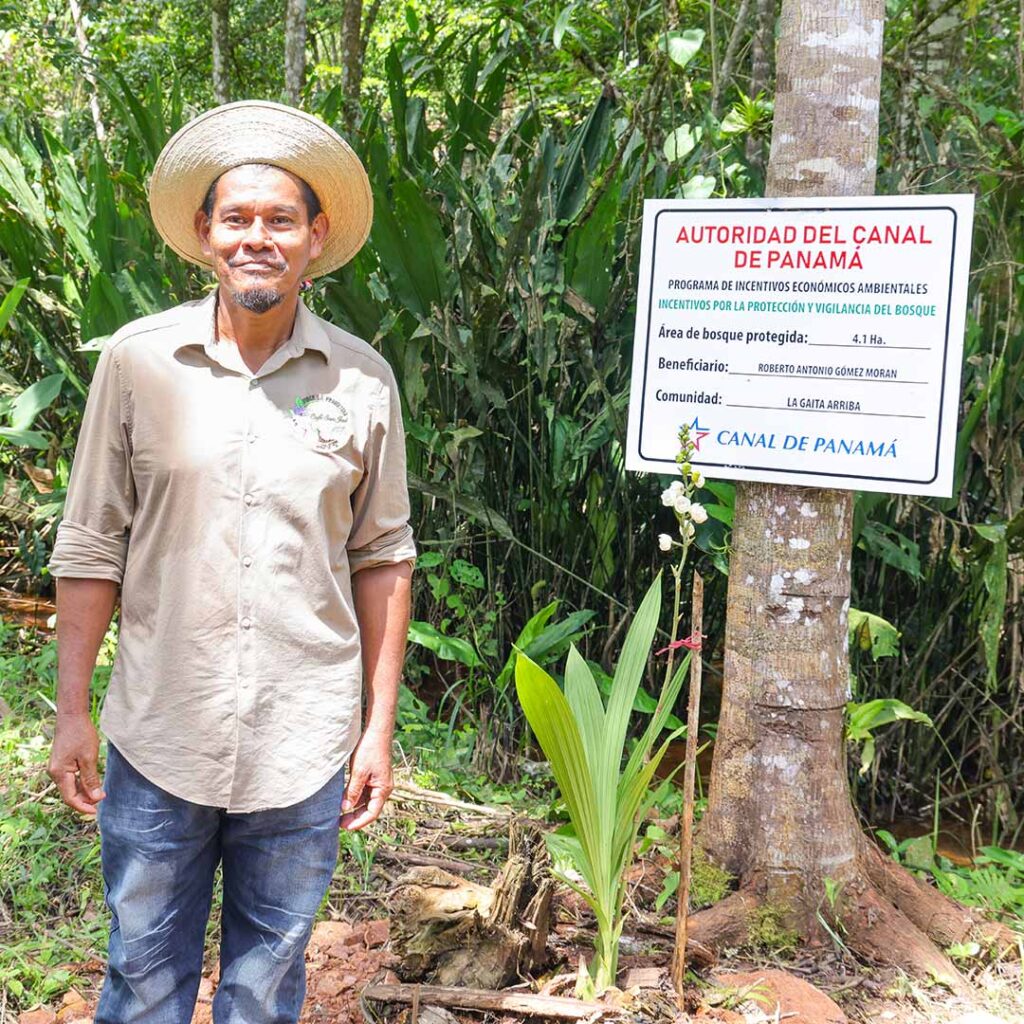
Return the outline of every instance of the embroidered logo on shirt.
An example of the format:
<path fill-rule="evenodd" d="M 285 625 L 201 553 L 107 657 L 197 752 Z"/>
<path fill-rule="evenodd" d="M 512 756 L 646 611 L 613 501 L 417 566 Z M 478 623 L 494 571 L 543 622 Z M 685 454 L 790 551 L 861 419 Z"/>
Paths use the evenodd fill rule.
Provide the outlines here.
<path fill-rule="evenodd" d="M 345 438 L 348 418 L 348 412 L 337 400 L 327 395 L 313 394 L 296 398 L 291 411 L 291 422 L 305 440 L 317 451 L 326 452 L 333 451 L 340 447 Z"/>

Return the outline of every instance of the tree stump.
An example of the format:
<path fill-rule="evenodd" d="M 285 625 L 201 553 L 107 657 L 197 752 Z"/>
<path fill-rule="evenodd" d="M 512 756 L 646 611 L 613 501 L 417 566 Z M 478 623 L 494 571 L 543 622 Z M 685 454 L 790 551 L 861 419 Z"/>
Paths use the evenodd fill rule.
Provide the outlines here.
<path fill-rule="evenodd" d="M 414 868 L 401 876 L 389 901 L 392 952 L 401 960 L 396 970 L 402 981 L 497 990 L 544 963 L 554 885 L 550 872 L 550 860 L 541 830 L 512 823 L 510 829 L 509 858 L 491 886 L 482 886 L 435 867 Z"/>

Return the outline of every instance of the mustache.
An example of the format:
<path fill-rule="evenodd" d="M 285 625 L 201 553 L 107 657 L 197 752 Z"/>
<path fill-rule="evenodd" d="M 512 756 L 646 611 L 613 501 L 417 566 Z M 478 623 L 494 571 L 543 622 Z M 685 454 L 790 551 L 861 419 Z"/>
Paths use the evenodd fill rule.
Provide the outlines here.
<path fill-rule="evenodd" d="M 256 264 L 278 270 L 282 270 L 286 269 L 286 262 L 276 259 L 265 259 L 265 260 L 246 258 L 236 258 L 228 260 L 228 266 L 234 268 L 241 266 Z"/>

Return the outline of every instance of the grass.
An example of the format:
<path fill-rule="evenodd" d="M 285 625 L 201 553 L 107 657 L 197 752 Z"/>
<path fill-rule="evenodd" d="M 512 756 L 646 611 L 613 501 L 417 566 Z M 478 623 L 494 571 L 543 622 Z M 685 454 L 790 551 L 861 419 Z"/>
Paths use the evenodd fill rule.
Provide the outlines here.
<path fill-rule="evenodd" d="M 6 940 L 0 945 L 0 979 L 13 1006 L 26 1006 L 59 995 L 78 980 L 72 966 L 103 954 L 109 929 L 100 866 L 99 835 L 95 822 L 84 820 L 64 806 L 45 772 L 50 749 L 56 681 L 55 645 L 35 632 L 0 622 L 0 698 L 4 703 L 0 725 L 0 910 Z M 109 659 L 96 670 L 96 691 L 101 694 L 109 677 Z"/>

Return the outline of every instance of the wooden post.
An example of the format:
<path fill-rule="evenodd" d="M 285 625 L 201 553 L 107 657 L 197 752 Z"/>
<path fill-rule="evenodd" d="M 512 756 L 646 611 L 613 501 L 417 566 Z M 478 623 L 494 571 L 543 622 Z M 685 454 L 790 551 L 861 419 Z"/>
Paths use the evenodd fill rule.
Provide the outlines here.
<path fill-rule="evenodd" d="M 678 996 L 682 999 L 686 960 L 687 922 L 691 877 L 693 826 L 696 765 L 702 677 L 702 653 L 699 645 L 691 653 L 689 694 L 684 772 L 684 803 L 681 827 L 679 862 L 679 882 L 677 896 L 676 936 L 672 967 L 672 982 Z M 693 580 L 691 626 L 691 636 L 698 639 L 702 637 L 703 598 L 703 578 L 696 572 Z"/>

